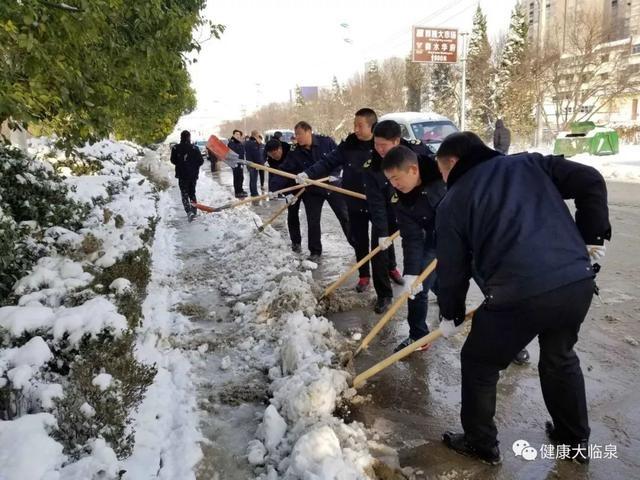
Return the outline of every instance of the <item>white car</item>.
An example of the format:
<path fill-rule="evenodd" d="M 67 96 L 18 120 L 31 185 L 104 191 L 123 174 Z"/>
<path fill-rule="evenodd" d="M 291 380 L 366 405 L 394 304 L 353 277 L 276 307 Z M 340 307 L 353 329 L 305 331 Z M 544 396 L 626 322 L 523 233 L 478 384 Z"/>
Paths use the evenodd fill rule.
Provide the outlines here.
<path fill-rule="evenodd" d="M 400 125 L 402 137 L 409 141 L 417 139 L 423 142 L 435 153 L 444 139 L 450 134 L 458 131 L 456 125 L 448 118 L 433 112 L 398 112 L 386 114 L 380 117 L 378 121 L 389 120 L 394 120 Z"/>

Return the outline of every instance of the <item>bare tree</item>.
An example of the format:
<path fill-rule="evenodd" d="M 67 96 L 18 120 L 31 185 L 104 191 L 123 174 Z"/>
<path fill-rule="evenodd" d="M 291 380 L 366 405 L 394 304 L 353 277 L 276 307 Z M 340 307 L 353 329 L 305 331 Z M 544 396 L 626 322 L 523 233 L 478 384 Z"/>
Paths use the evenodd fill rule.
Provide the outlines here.
<path fill-rule="evenodd" d="M 604 22 L 601 15 L 592 12 L 578 11 L 566 23 L 567 27 L 556 36 L 550 36 L 549 45 L 533 60 L 534 68 L 541 91 L 545 93 L 545 103 L 552 108 L 542 108 L 543 119 L 549 129 L 555 132 L 567 129 L 571 122 L 588 120 L 595 114 L 610 106 L 620 95 L 638 92 L 638 86 L 633 77 L 634 72 L 628 62 L 631 46 L 630 39 L 611 42 L 606 41 L 610 36 L 610 24 Z"/>

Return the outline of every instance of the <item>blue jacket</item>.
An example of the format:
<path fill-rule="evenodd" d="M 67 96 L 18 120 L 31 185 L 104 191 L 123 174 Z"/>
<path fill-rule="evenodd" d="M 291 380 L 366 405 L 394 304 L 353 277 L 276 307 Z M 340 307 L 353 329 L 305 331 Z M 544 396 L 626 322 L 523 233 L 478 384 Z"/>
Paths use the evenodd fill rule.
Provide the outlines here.
<path fill-rule="evenodd" d="M 584 244 L 601 244 L 612 235 L 608 215 L 606 185 L 601 175 L 593 168 L 566 160 L 561 156 L 543 156 L 534 152 L 505 156 L 488 149 L 492 153 L 473 155 L 473 160 L 459 161 L 450 172 L 447 184 L 448 192 L 438 207 L 436 224 L 439 292 L 438 299 L 442 316 L 460 323 L 464 316 L 466 295 L 472 275 L 484 293 L 486 304 L 495 305 L 517 302 L 595 275 Z M 574 221 L 564 199 L 575 199 L 576 211 Z"/>
<path fill-rule="evenodd" d="M 404 266 L 403 275 L 418 275 L 422 272 L 424 259 L 428 250 L 435 250 L 435 220 L 437 207 L 445 193 L 445 185 L 433 156 L 419 156 L 419 168 L 421 180 L 421 184 L 408 193 L 396 191 L 390 202 L 394 207 L 402 240 Z"/>
<path fill-rule="evenodd" d="M 175 165 L 175 178 L 192 179 L 197 179 L 199 175 L 199 170 L 204 161 L 201 153 L 198 147 L 190 143 L 180 143 L 172 146 L 170 159 L 171 163 Z"/>
<path fill-rule="evenodd" d="M 349 190 L 364 194 L 363 167 L 371 159 L 374 148 L 373 139 L 366 141 L 359 140 L 353 132 L 338 145 L 339 146 L 321 160 L 315 163 L 305 170 L 310 179 L 318 179 L 331 175 L 332 173 L 342 169 L 342 187 Z M 367 212 L 368 208 L 366 200 L 358 199 L 350 196 L 346 196 L 346 202 L 349 210 L 356 211 Z"/>
<path fill-rule="evenodd" d="M 331 138 L 326 136 L 313 134 L 312 139 L 312 144 L 310 149 L 298 146 L 292 146 L 285 160 L 281 165 L 281 169 L 289 173 L 296 174 L 303 172 L 316 163 L 322 160 L 336 148 L 336 144 Z M 295 184 L 295 181 L 284 177 L 276 176 L 273 183 L 275 190 L 279 190 Z M 306 193 L 325 196 L 328 195 L 328 191 L 319 187 L 306 187 Z M 336 170 L 330 174 L 338 177 L 340 170 Z"/>
<path fill-rule="evenodd" d="M 264 158 L 261 152 L 260 145 L 257 140 L 253 137 L 252 137 L 244 143 L 244 148 L 245 156 L 245 160 L 259 164 L 264 164 L 265 162 Z"/>
<path fill-rule="evenodd" d="M 377 228 L 381 236 L 388 236 L 393 233 L 389 231 L 389 225 L 395 223 L 395 213 L 391 205 L 391 200 L 395 191 L 381 169 L 382 157 L 374 150 L 370 161 L 366 162 L 363 167 L 363 182 L 367 204 L 372 224 Z M 410 142 L 402 138 L 400 144 L 412 149 L 419 156 L 432 156 L 431 152 L 425 144 L 417 140 Z M 389 221 L 391 217 L 394 217 L 391 222 Z"/>

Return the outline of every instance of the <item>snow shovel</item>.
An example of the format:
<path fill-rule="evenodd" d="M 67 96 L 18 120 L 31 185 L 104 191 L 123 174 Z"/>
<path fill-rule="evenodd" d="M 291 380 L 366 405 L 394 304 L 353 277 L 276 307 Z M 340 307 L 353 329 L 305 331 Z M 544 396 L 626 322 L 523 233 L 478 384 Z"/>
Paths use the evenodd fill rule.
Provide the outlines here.
<path fill-rule="evenodd" d="M 285 193 L 305 187 L 303 185 L 295 185 L 271 193 L 253 197 L 248 197 L 242 200 L 228 203 L 218 207 L 214 207 L 192 201 L 191 205 L 200 210 L 211 213 L 237 207 L 249 203 L 266 199 L 271 195 Z M 328 177 L 318 180 L 320 181 L 327 181 L 334 177 Z"/>
<path fill-rule="evenodd" d="M 363 385 L 369 378 L 383 370 L 394 363 L 404 358 L 423 346 L 436 340 L 443 335 L 440 328 L 439 328 L 428 334 L 380 362 L 371 367 L 364 372 L 354 378 L 353 383 L 353 387 L 357 389 Z M 464 321 L 471 319 L 475 312 L 476 308 L 465 315 Z"/>
<path fill-rule="evenodd" d="M 284 205 L 274 213 L 272 217 L 268 219 L 265 223 L 257 228 L 259 233 L 263 232 L 268 225 L 269 225 L 281 214 L 290 206 L 294 204 L 298 201 L 300 197 L 304 192 L 306 188 L 302 188 L 294 197 L 295 201 L 291 204 L 286 204 Z"/>
<path fill-rule="evenodd" d="M 219 140 L 215 135 L 211 135 L 206 146 L 215 154 L 230 166 L 240 164 L 246 165 L 253 168 L 295 180 L 296 175 L 252 162 L 241 160 L 235 152 L 231 151 L 229 147 Z M 356 198 L 366 200 L 366 196 L 362 194 L 328 184 L 323 183 L 319 180 L 309 179 L 305 181 L 305 186 L 312 185 Z"/>
<path fill-rule="evenodd" d="M 357 356 L 363 349 L 366 349 L 371 341 L 394 315 L 399 309 L 410 297 L 410 292 L 406 292 L 396 299 L 396 300 L 386 313 L 378 322 L 371 331 L 364 339 L 361 344 L 356 350 L 353 355 L 353 357 Z M 437 264 L 437 259 L 434 259 L 419 276 L 411 287 L 415 288 L 421 284 L 435 269 Z"/>
<path fill-rule="evenodd" d="M 374 249 L 366 256 L 354 265 L 346 272 L 336 281 L 326 289 L 322 295 L 319 300 L 321 300 L 326 297 L 330 294 L 347 280 L 352 273 L 353 273 L 377 254 L 381 251 L 381 246 L 379 245 Z M 388 238 L 392 243 L 400 235 L 399 231 L 397 231 Z"/>

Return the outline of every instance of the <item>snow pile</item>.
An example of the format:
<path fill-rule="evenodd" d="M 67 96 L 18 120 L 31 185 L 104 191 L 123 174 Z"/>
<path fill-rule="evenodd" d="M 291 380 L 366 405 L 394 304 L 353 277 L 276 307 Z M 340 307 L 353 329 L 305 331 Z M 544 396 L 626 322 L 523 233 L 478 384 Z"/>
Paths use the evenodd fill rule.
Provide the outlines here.
<path fill-rule="evenodd" d="M 635 183 L 640 183 L 640 145 L 620 145 L 620 150 L 618 154 L 610 155 L 597 156 L 584 153 L 568 158 L 570 160 L 594 167 L 602 174 L 605 179 L 615 181 Z M 545 148 L 530 147 L 529 151 L 536 151 L 544 155 L 548 155 L 552 152 Z"/>
<path fill-rule="evenodd" d="M 365 470 L 374 460 L 370 453 L 364 428 L 355 422 L 349 425 L 332 414 L 344 397 L 354 394 L 347 384 L 349 373 L 335 368 L 337 352 L 344 340 L 327 319 L 314 315 L 318 304 L 315 292 L 317 288 L 307 265 L 291 252 L 279 233 L 269 226 L 262 235 L 254 227 L 261 222 L 249 208 L 240 207 L 200 218 L 191 228 L 190 247 L 201 247 L 209 254 L 216 273 L 215 286 L 223 294 L 232 316 L 230 320 L 237 325 L 231 348 L 218 353 L 222 358 L 221 375 L 239 377 L 247 370 L 268 370 L 269 388 L 272 395 L 254 439 L 247 446 L 247 460 L 255 467 L 254 474 L 261 479 L 333 478 L 368 479 Z M 216 205 L 224 202 L 218 186 L 208 189 L 206 178 L 198 188 L 211 196 L 201 201 Z"/>
<path fill-rule="evenodd" d="M 328 320 L 314 316 L 307 318 L 300 311 L 285 316 L 285 324 L 281 334 L 280 363 L 269 371 L 269 376 L 273 378 L 271 406 L 266 409 L 258 435 L 266 449 L 267 454 L 262 463 L 267 464 L 267 472 L 278 472 L 284 478 L 300 478 L 312 474 L 318 476 L 313 478 L 339 478 L 352 479 L 367 478 L 363 470 L 372 463 L 373 458 L 368 451 L 366 435 L 362 427 L 356 423 L 348 425 L 332 415 L 341 397 L 348 393 L 347 373 L 331 367 L 338 335 Z M 249 454 L 256 452 L 256 443 L 249 446 Z M 283 424 L 287 424 L 287 434 L 284 434 Z"/>
<path fill-rule="evenodd" d="M 94 277 L 83 270 L 82 264 L 60 256 L 54 257 L 44 257 L 40 259 L 32 272 L 18 281 L 13 288 L 15 293 L 22 296 L 19 301 L 20 306 L 35 302 L 54 307 L 59 306 L 63 298 L 71 291 L 88 285 Z"/>
<path fill-rule="evenodd" d="M 116 336 L 127 328 L 126 318 L 117 312 L 116 306 L 104 297 L 96 297 L 78 306 L 69 308 L 63 307 L 56 309 L 34 305 L 22 307 L 10 306 L 0 308 L 0 325 L 16 337 L 28 332 L 39 332 L 51 335 L 56 342 L 65 338 L 72 345 L 77 345 L 84 335 L 94 336 L 105 330 L 112 332 Z"/>
<path fill-rule="evenodd" d="M 65 458 L 62 452 L 62 446 L 49 436 L 49 432 L 56 427 L 56 421 L 52 414 L 44 413 L 21 416 L 13 421 L 0 421 L 0 478 L 8 480 L 43 479 L 53 479 L 59 477 L 51 476 L 51 472 L 60 467 Z M 33 458 L 37 454 L 37 461 Z"/>

